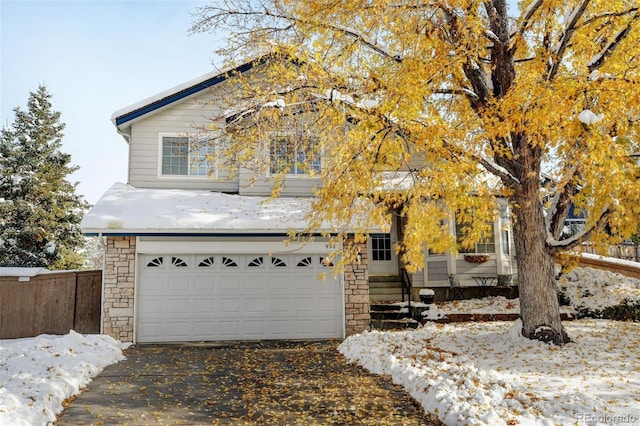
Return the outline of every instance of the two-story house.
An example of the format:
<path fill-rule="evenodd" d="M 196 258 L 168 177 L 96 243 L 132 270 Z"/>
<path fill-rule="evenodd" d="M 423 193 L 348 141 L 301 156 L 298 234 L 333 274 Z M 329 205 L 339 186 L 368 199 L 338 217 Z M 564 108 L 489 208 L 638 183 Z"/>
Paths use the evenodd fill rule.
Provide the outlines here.
<path fill-rule="evenodd" d="M 149 342 L 318 338 L 339 338 L 367 329 L 369 325 L 369 280 L 378 276 L 398 276 L 401 267 L 393 246 L 401 232 L 402 223 L 399 219 L 390 224 L 390 232 L 372 234 L 361 248 L 362 256 L 336 277 L 326 257 L 337 248 L 318 235 L 314 241 L 306 244 L 284 244 L 288 230 L 306 230 L 305 214 L 311 207 L 312 187 L 321 183 L 318 178 L 309 176 L 303 168 L 291 167 L 292 175 L 280 197 L 271 200 L 271 176 L 258 176 L 242 168 L 230 175 L 215 162 L 220 160 L 197 135 L 196 129 L 206 128 L 219 106 L 211 102 L 216 91 L 231 83 L 226 73 L 210 73 L 115 112 L 111 118 L 117 131 L 129 145 L 128 183 L 115 183 L 85 216 L 81 225 L 84 234 L 107 237 L 103 281 L 102 331 L 122 341 Z M 411 276 L 415 287 L 449 287 L 452 278 L 461 285 L 475 285 L 472 277 L 484 275 L 509 280 L 513 274 L 511 237 L 507 214 L 497 215 L 493 236 L 476 246 L 473 252 L 489 254 L 489 260 L 482 264 L 466 262 L 463 253 L 436 254 L 425 251 L 425 269 Z M 271 150 L 271 161 L 277 164 L 279 152 L 295 159 L 297 154 L 277 148 Z M 254 63 L 248 63 L 233 70 L 242 73 L 251 71 Z M 456 233 L 456 223 L 452 220 L 451 230 Z M 313 167 L 322 168 L 322 158 Z"/>

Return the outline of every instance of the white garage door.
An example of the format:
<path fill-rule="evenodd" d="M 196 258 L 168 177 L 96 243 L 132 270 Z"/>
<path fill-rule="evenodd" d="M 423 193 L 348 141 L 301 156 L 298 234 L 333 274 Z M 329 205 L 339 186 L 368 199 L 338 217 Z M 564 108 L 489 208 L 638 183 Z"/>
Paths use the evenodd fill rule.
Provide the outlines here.
<path fill-rule="evenodd" d="M 237 254 L 175 254 L 157 255 L 139 255 L 139 272 L 136 299 L 136 341 L 141 342 L 158 342 L 322 338 L 343 337 L 343 293 L 340 281 L 331 277 L 330 269 L 322 264 L 322 255 L 305 254 L 299 255 Z M 320 272 L 326 272 L 326 281 L 317 280 Z"/>

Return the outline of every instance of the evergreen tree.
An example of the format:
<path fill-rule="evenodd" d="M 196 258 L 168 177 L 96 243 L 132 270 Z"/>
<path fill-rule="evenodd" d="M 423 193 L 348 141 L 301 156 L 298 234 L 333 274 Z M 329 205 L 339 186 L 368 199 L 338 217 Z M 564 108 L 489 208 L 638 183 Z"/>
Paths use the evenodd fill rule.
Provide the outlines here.
<path fill-rule="evenodd" d="M 80 221 L 88 205 L 81 196 L 75 193 L 77 183 L 70 183 L 66 178 L 78 168 L 70 164 L 71 156 L 60 151 L 65 123 L 60 122 L 60 112 L 52 110 L 51 95 L 42 84 L 35 93 L 30 93 L 26 112 L 18 107 L 14 108 L 15 118 L 13 125 L 2 129 L 0 145 L 0 266 L 45 267 L 52 269 L 64 269 L 79 268 L 83 261 L 73 254 L 85 243 L 79 228 Z"/>

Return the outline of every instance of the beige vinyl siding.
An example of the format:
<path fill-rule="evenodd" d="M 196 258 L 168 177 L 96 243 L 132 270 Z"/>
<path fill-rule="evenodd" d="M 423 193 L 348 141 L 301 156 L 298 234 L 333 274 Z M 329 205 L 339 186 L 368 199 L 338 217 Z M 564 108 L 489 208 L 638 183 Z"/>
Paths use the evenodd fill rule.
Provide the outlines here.
<path fill-rule="evenodd" d="M 439 281 L 448 281 L 448 271 L 447 260 L 444 258 L 441 260 L 427 262 L 427 274 L 428 282 Z"/>
<path fill-rule="evenodd" d="M 411 282 L 413 287 L 415 288 L 419 288 L 424 287 L 430 285 L 427 283 L 425 283 L 424 276 L 424 270 L 423 270 L 418 271 L 418 272 L 410 274 Z"/>
<path fill-rule="evenodd" d="M 160 156 L 161 134 L 170 134 L 181 135 L 202 133 L 201 127 L 206 128 L 211 122 L 208 118 L 218 113 L 213 105 L 206 102 L 213 97 L 206 91 L 179 102 L 175 102 L 164 109 L 133 123 L 131 128 L 129 172 L 129 182 L 133 187 L 150 188 L 202 189 L 230 192 L 237 192 L 239 188 L 239 179 L 230 180 L 228 171 L 221 167 L 221 161 L 214 165 L 219 169 L 216 177 L 194 176 L 160 176 Z"/>
<path fill-rule="evenodd" d="M 271 195 L 274 183 L 274 179 L 265 172 L 263 176 L 254 177 L 254 173 L 246 169 L 241 169 L 240 178 L 240 193 L 244 195 Z M 321 180 L 317 177 L 312 178 L 304 175 L 293 175 L 285 177 L 284 186 L 281 196 L 310 196 L 314 193 L 312 189 L 321 185 Z"/>
<path fill-rule="evenodd" d="M 472 277 L 477 276 L 488 276 L 497 277 L 498 274 L 496 260 L 494 254 L 487 262 L 480 264 L 466 262 L 461 254 L 459 256 L 456 260 L 456 268 L 459 279 L 462 286 L 473 286 L 477 284 Z"/>

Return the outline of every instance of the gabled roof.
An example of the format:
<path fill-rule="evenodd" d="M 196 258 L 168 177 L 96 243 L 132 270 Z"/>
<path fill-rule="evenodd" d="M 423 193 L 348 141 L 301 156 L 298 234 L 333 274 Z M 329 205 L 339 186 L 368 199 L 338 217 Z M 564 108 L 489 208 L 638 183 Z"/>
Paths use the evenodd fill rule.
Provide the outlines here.
<path fill-rule="evenodd" d="M 131 121 L 190 96 L 214 86 L 225 81 L 234 74 L 243 73 L 251 69 L 262 61 L 262 57 L 257 59 L 247 62 L 239 66 L 227 69 L 220 72 L 216 71 L 205 74 L 191 80 L 121 109 L 113 113 L 110 120 L 119 128 Z"/>

